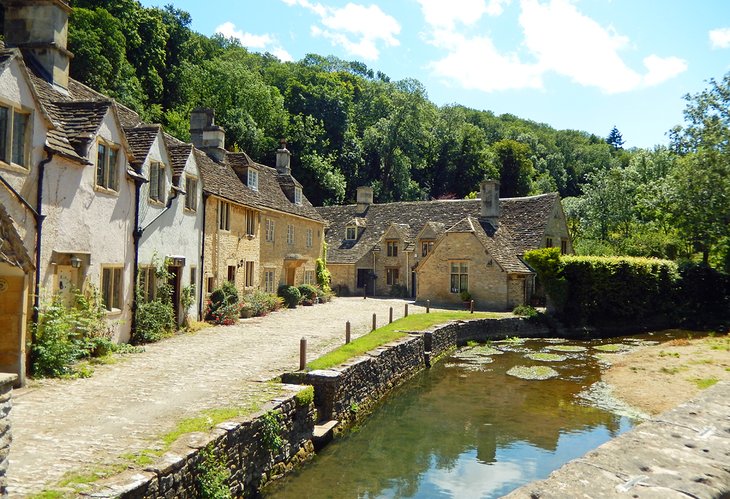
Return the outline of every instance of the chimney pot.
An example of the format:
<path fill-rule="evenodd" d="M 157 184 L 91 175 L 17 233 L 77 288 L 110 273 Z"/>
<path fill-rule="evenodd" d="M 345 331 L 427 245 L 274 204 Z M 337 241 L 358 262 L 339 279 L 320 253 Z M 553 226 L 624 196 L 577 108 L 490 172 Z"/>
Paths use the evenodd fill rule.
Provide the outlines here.
<path fill-rule="evenodd" d="M 287 148 L 286 140 L 282 138 L 280 141 L 280 148 L 276 152 L 276 168 L 278 173 L 284 175 L 290 175 L 291 173 L 290 163 L 291 153 Z"/>
<path fill-rule="evenodd" d="M 190 126 L 191 140 L 194 146 L 204 152 L 210 157 L 217 162 L 221 162 L 225 160 L 226 151 L 225 148 L 225 131 L 222 127 L 215 125 L 215 115 L 213 109 L 203 108 L 197 108 L 192 111 L 190 119 Z"/>
<path fill-rule="evenodd" d="M 370 205 L 373 204 L 373 191 L 372 187 L 368 186 L 361 186 L 356 189 L 357 212 L 361 213 L 365 212 Z"/>
<path fill-rule="evenodd" d="M 495 227 L 497 227 L 500 215 L 499 196 L 500 181 L 489 179 L 485 179 L 480 184 L 480 218 L 486 219 L 488 221 Z"/>

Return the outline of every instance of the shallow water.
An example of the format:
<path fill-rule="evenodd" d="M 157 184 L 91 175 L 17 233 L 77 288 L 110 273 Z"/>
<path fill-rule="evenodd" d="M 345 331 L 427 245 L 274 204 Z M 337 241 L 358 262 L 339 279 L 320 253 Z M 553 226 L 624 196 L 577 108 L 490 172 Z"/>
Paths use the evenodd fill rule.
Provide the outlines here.
<path fill-rule="evenodd" d="M 595 346 L 614 342 L 634 348 L 640 339 L 654 339 L 645 336 L 592 342 L 559 342 L 561 346 L 579 345 L 587 348 L 577 351 L 565 348 L 555 351 L 556 341 L 538 340 L 494 342 L 489 346 L 465 347 L 393 392 L 361 427 L 327 447 L 307 466 L 264 490 L 266 498 L 484 498 L 499 497 L 528 482 L 543 478 L 569 460 L 576 458 L 632 427 L 638 421 L 620 413 L 620 407 L 606 403 L 605 393 L 601 394 L 600 356 L 621 354 L 596 350 Z M 514 366 L 548 366 L 558 372 L 558 377 L 542 380 L 527 380 L 506 374 Z M 566 358 L 561 361 L 538 361 L 525 356 L 539 352 L 557 354 Z"/>

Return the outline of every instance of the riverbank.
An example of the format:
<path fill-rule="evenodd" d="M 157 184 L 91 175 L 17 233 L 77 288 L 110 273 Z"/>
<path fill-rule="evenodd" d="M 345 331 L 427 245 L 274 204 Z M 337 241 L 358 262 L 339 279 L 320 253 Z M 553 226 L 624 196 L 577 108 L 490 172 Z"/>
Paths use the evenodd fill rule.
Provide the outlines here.
<path fill-rule="evenodd" d="M 699 395 L 702 390 L 720 381 L 730 381 L 730 338 L 728 334 L 706 335 L 702 336 L 698 333 L 678 332 L 676 339 L 653 345 L 645 345 L 624 354 L 615 354 L 603 356 L 611 365 L 601 378 L 613 387 L 615 396 L 631 406 L 651 415 L 659 414 Z"/>

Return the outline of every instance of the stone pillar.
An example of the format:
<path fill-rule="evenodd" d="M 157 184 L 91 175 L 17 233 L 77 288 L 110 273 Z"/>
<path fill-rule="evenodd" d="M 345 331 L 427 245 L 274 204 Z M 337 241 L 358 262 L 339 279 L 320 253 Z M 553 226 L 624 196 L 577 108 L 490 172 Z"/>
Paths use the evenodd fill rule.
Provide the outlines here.
<path fill-rule="evenodd" d="M 11 427 L 9 416 L 12 404 L 11 400 L 13 384 L 17 381 L 17 375 L 14 374 L 0 373 L 0 496 L 7 496 L 7 479 L 6 475 L 9 462 L 9 455 L 12 438 Z"/>

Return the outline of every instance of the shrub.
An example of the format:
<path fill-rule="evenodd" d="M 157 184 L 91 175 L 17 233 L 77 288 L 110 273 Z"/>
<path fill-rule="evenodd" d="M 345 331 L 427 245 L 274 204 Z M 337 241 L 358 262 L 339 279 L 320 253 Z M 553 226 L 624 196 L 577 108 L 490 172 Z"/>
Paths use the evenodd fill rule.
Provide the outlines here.
<path fill-rule="evenodd" d="M 310 305 L 314 304 L 318 296 L 317 288 L 311 285 L 307 284 L 303 284 L 297 287 L 299 291 L 301 296 L 301 301 L 303 304 Z"/>
<path fill-rule="evenodd" d="M 331 291 L 330 285 L 331 281 L 331 275 L 329 271 L 326 266 L 326 261 L 320 258 L 316 260 L 316 266 L 315 270 L 317 282 L 319 287 L 323 290 L 327 292 Z M 325 252 L 326 250 L 326 244 L 325 246 Z"/>
<path fill-rule="evenodd" d="M 526 317 L 531 318 L 537 317 L 538 311 L 533 307 L 526 305 L 519 305 L 513 309 L 513 313 L 514 315 Z"/>
<path fill-rule="evenodd" d="M 232 497 L 231 493 L 227 484 L 231 473 L 226 464 L 226 458 L 225 454 L 218 456 L 214 455 L 214 451 L 211 447 L 207 447 L 201 451 L 202 459 L 197 468 L 196 480 L 198 485 L 199 496 L 204 499 L 227 499 Z"/>
<path fill-rule="evenodd" d="M 471 301 L 472 297 L 471 293 L 468 291 L 464 290 L 459 293 L 460 298 L 462 302 L 467 302 Z"/>
<path fill-rule="evenodd" d="M 234 324 L 240 315 L 240 308 L 239 299 L 237 290 L 232 282 L 225 282 L 222 286 L 214 290 L 211 294 L 207 304 L 205 320 L 218 324 L 227 325 Z"/>
<path fill-rule="evenodd" d="M 308 385 L 303 389 L 298 392 L 294 397 L 295 402 L 297 406 L 306 406 L 310 404 L 314 401 L 314 386 Z"/>
<path fill-rule="evenodd" d="M 683 324 L 696 326 L 711 325 L 718 322 L 730 320 L 730 274 L 723 273 L 703 264 L 686 263 L 680 266 L 676 297 L 677 305 L 677 310 L 680 320 Z"/>
<path fill-rule="evenodd" d="M 155 342 L 172 333 L 175 329 L 175 322 L 174 311 L 171 305 L 160 300 L 155 299 L 149 302 L 142 302 L 137 304 L 135 330 L 133 333 L 132 341 L 136 344 L 141 344 Z"/>
<path fill-rule="evenodd" d="M 327 303 L 331 301 L 333 294 L 331 290 L 326 291 L 321 288 L 317 288 L 317 296 L 319 300 L 320 303 Z"/>
<path fill-rule="evenodd" d="M 290 308 L 295 308 L 299 303 L 301 299 L 301 294 L 298 288 L 291 286 L 283 285 L 279 287 L 277 294 L 283 299 L 285 304 Z"/>
<path fill-rule="evenodd" d="M 282 299 L 272 294 L 264 292 L 260 290 L 256 290 L 246 294 L 242 297 L 241 312 L 241 317 L 254 317 L 265 316 L 270 312 L 280 309 L 282 305 Z"/>

